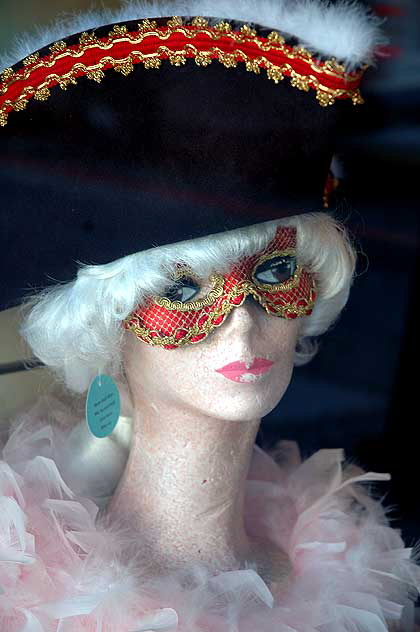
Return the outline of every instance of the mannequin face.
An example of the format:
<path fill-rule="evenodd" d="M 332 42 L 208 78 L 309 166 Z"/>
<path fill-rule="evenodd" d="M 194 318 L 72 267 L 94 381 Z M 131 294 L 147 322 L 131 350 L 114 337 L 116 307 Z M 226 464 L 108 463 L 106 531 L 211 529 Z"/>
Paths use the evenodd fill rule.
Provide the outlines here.
<path fill-rule="evenodd" d="M 240 306 L 233 309 L 221 327 L 217 328 L 202 342 L 169 350 L 144 343 L 129 333 L 125 333 L 124 360 L 127 379 L 135 401 L 139 407 L 143 400 L 159 408 L 159 403 L 197 414 L 234 421 L 243 421 L 260 418 L 272 410 L 281 399 L 290 381 L 300 319 L 291 320 L 267 314 L 253 299 L 249 299 Z M 232 367 L 232 363 L 243 363 Z"/>

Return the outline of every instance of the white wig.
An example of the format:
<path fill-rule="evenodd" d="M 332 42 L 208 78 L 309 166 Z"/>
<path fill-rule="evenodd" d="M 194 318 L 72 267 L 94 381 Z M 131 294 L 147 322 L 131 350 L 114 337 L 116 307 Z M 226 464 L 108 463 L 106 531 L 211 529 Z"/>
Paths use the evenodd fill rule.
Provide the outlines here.
<path fill-rule="evenodd" d="M 139 252 L 105 265 L 81 266 L 74 282 L 46 289 L 28 302 L 29 310 L 23 323 L 22 332 L 37 358 L 50 367 L 71 390 L 81 393 L 87 389 L 92 378 L 103 370 L 121 379 L 121 345 L 124 332 L 122 323 L 134 309 L 152 295 L 162 294 L 173 282 L 173 273 L 177 264 L 185 263 L 200 277 L 204 278 L 215 272 L 224 272 L 240 257 L 253 254 L 263 249 L 273 239 L 278 225 L 295 226 L 297 231 L 297 260 L 315 276 L 317 288 L 317 299 L 312 315 L 300 318 L 301 327 L 295 360 L 296 365 L 304 364 L 314 355 L 316 348 L 313 338 L 325 332 L 335 320 L 346 303 L 354 271 L 355 256 L 344 229 L 330 215 L 323 213 L 312 213 L 256 225 L 228 232 Z"/>

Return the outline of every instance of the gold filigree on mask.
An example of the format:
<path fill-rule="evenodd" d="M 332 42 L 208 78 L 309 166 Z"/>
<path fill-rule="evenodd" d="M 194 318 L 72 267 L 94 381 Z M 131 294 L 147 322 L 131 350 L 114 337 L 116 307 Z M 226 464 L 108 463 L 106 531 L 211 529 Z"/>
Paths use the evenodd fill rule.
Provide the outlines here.
<path fill-rule="evenodd" d="M 211 285 L 211 289 L 207 295 L 201 299 L 189 301 L 184 303 L 180 301 L 173 301 L 166 297 L 154 297 L 153 300 L 154 303 L 171 311 L 178 311 L 182 312 L 195 311 L 199 310 L 205 307 L 213 305 L 217 299 L 221 297 L 223 293 L 224 283 L 224 278 L 220 275 L 214 274 L 209 277 L 209 282 Z M 188 273 L 189 278 L 194 276 L 190 273 Z M 182 279 L 183 274 L 177 277 Z"/>
<path fill-rule="evenodd" d="M 295 248 L 285 250 L 277 250 L 271 253 L 263 255 L 257 261 L 251 273 L 251 277 L 254 284 L 259 288 L 269 291 L 277 292 L 288 291 L 298 286 L 302 270 L 302 266 L 297 265 L 294 274 L 288 280 L 274 284 L 262 283 L 255 278 L 255 274 L 258 267 L 267 261 L 279 257 L 295 257 L 296 253 Z"/>
<path fill-rule="evenodd" d="M 167 297 L 153 297 L 146 305 L 138 307 L 125 321 L 124 327 L 132 332 L 144 342 L 169 348 L 175 348 L 189 343 L 194 344 L 204 340 L 214 328 L 220 327 L 230 312 L 236 307 L 242 305 L 248 296 L 252 296 L 269 315 L 291 319 L 310 314 L 316 299 L 314 278 L 298 263 L 291 277 L 280 283 L 261 283 L 255 276 L 258 267 L 274 258 L 295 257 L 296 251 L 296 234 L 295 229 L 279 227 L 274 238 L 262 252 L 241 258 L 226 274 L 211 274 L 208 283 L 211 289 L 203 298 L 184 302 L 174 301 Z M 188 266 L 179 263 L 172 276 L 174 283 L 182 278 L 194 280 L 198 287 L 203 285 Z"/>

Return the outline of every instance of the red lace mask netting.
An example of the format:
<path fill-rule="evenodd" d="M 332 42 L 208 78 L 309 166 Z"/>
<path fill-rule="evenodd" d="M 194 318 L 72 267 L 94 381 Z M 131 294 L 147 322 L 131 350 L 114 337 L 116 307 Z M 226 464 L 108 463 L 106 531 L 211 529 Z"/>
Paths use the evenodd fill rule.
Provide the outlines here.
<path fill-rule="evenodd" d="M 291 319 L 311 314 L 316 296 L 314 279 L 308 271 L 298 264 L 290 278 L 278 283 L 261 282 L 256 277 L 259 266 L 277 257 L 294 257 L 296 253 L 296 229 L 287 227 L 279 227 L 273 240 L 261 251 L 253 255 L 240 259 L 227 274 L 213 274 L 209 279 L 211 287 L 206 296 L 185 302 L 174 301 L 166 297 L 154 297 L 144 305 L 138 307 L 124 322 L 125 328 L 131 331 L 141 340 L 149 344 L 162 346 L 167 349 L 173 349 L 185 344 L 197 343 L 205 339 L 214 328 L 220 326 L 234 308 L 240 306 L 248 296 L 252 296 L 269 315 Z M 194 278 L 194 273 L 181 264 L 174 280 L 186 276 Z"/>

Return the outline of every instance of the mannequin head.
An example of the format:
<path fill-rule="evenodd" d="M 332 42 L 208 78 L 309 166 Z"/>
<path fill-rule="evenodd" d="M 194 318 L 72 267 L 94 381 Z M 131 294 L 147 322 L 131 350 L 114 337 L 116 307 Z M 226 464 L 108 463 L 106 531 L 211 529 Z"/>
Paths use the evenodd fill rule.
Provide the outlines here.
<path fill-rule="evenodd" d="M 298 332 L 298 318 L 311 313 L 315 300 L 315 283 L 308 271 L 296 262 L 296 228 L 279 226 L 273 239 L 263 250 L 242 258 L 224 275 L 217 270 L 208 278 L 198 278 L 192 269 L 179 266 L 172 285 L 163 297 L 157 297 L 138 307 L 125 322 L 125 327 L 142 344 L 135 344 L 132 335 L 125 337 L 123 363 L 132 394 L 140 410 L 145 401 L 152 402 L 157 410 L 162 410 L 164 406 L 173 414 L 176 408 L 216 418 L 231 419 L 259 419 L 273 408 L 282 396 L 290 378 Z M 172 350 L 171 356 L 161 352 Z"/>
<path fill-rule="evenodd" d="M 72 449 L 67 475 L 75 487 L 94 498 L 102 506 L 106 505 L 124 469 L 133 444 L 133 413 L 143 414 L 145 405 L 152 404 L 155 417 L 166 419 L 166 410 L 172 415 L 174 405 L 191 416 L 209 413 L 222 420 L 233 421 L 227 425 L 233 431 L 237 424 L 233 420 L 242 422 L 261 418 L 278 403 L 288 385 L 293 366 L 310 361 L 317 349 L 313 339 L 327 330 L 336 319 L 347 300 L 354 270 L 355 256 L 344 229 L 327 214 L 317 213 L 283 219 L 281 224 L 296 227 L 296 258 L 315 278 L 317 296 L 312 315 L 291 320 L 270 316 L 250 299 L 232 311 L 225 322 L 200 343 L 169 350 L 148 345 L 123 328 L 123 321 L 152 295 L 162 295 L 173 283 L 173 269 L 182 260 L 201 278 L 207 279 L 215 269 L 226 273 L 239 258 L 261 251 L 273 239 L 279 222 L 274 222 L 138 253 L 104 266 L 82 267 L 74 282 L 50 288 L 29 301 L 23 332 L 35 355 L 51 369 L 70 391 L 83 394 L 98 372 L 106 372 L 118 380 L 123 401 L 122 415 L 114 433 L 105 439 L 93 439 L 84 423 L 75 426 L 72 433 Z M 255 383 L 236 383 L 213 371 L 231 362 L 251 360 L 250 355 L 275 360 L 272 370 Z M 226 395 L 221 399 L 218 388 Z"/>
<path fill-rule="evenodd" d="M 178 361 L 183 368 L 207 350 L 213 354 L 209 366 L 218 368 L 237 360 L 250 361 L 249 353 L 257 357 L 266 357 L 265 338 L 260 350 L 254 339 L 257 331 L 265 331 L 275 338 L 286 336 L 278 348 L 288 355 L 294 347 L 294 364 L 306 363 L 314 353 L 313 337 L 321 335 L 338 316 L 347 299 L 354 268 L 354 254 L 343 229 L 330 216 L 323 213 L 314 213 L 257 225 L 246 228 L 137 253 L 106 265 L 81 267 L 74 282 L 47 289 L 29 302 L 29 311 L 22 331 L 37 357 L 58 374 L 72 391 L 84 392 L 98 372 L 105 371 L 122 380 L 124 373 L 123 359 L 133 355 L 135 347 L 146 362 L 151 362 L 154 350 L 161 359 L 161 367 Z M 150 348 L 122 327 L 122 323 L 136 308 L 154 295 L 162 296 L 173 283 L 173 272 L 180 262 L 189 266 L 199 278 L 206 279 L 214 272 L 227 273 L 238 259 L 262 251 L 273 238 L 279 224 L 296 228 L 296 259 L 315 278 L 317 297 L 312 314 L 286 323 L 282 317 L 269 316 L 260 308 L 247 302 L 241 308 L 235 308 L 221 328 L 200 343 L 170 350 Z M 239 345 L 230 352 L 222 348 L 237 320 L 251 320 L 255 321 L 247 334 L 252 348 L 246 351 Z M 220 375 L 216 375 L 226 387 L 235 387 Z"/>

